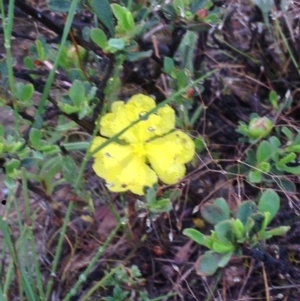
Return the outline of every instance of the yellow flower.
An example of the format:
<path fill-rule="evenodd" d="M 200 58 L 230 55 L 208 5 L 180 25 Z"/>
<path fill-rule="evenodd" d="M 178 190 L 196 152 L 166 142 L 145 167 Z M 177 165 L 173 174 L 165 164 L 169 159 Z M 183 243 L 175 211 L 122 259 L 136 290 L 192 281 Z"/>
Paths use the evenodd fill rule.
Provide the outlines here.
<path fill-rule="evenodd" d="M 163 182 L 167 184 L 174 184 L 184 177 L 186 170 L 184 164 L 192 160 L 195 152 L 195 147 L 193 142 L 189 136 L 178 130 L 172 131 L 175 127 L 175 112 L 170 106 L 166 105 L 152 114 L 145 120 L 143 120 L 133 126 L 120 136 L 120 140 L 124 140 L 124 144 L 115 143 L 111 143 L 93 155 L 95 160 L 93 166 L 93 168 L 97 175 L 105 180 L 109 190 L 116 192 L 120 192 L 129 190 L 136 194 L 140 195 L 144 195 L 143 188 L 146 186 L 150 187 L 157 182 L 158 178 Z M 131 97 L 126 104 L 122 101 L 118 101 L 114 102 L 111 109 L 111 113 L 106 114 L 100 121 L 100 134 L 107 137 L 112 137 L 151 110 L 156 106 L 155 101 L 151 98 L 142 94 L 138 94 Z M 91 153 L 108 139 L 100 137 L 96 137 L 91 143 Z"/>

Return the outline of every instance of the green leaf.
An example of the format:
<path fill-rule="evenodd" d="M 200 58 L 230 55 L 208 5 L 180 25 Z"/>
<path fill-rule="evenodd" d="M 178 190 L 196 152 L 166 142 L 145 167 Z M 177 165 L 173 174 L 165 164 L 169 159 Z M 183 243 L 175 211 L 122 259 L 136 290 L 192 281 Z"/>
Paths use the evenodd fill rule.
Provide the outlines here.
<path fill-rule="evenodd" d="M 296 193 L 296 188 L 295 184 L 291 181 L 287 179 L 281 178 L 279 178 L 277 182 L 276 180 L 276 184 L 277 184 L 279 189 L 284 191 L 288 193 L 292 193 L 292 194 Z"/>
<path fill-rule="evenodd" d="M 218 206 L 214 204 L 206 204 L 202 206 L 200 210 L 201 210 L 202 217 L 209 223 L 214 225 L 224 220 L 228 219 L 228 213 L 223 211 L 223 209 Z"/>
<path fill-rule="evenodd" d="M 205 254 L 199 257 L 195 264 L 195 269 L 197 274 L 201 276 L 210 276 L 214 274 L 217 270 L 219 266 L 218 267 L 219 259 L 219 254 L 217 254 L 213 252 L 205 252 Z"/>
<path fill-rule="evenodd" d="M 44 172 L 43 176 L 46 181 L 50 183 L 54 176 L 62 170 L 62 168 L 63 162 L 62 164 L 63 158 L 59 156 L 57 156 L 52 158 L 51 159 L 52 164 L 49 164 L 49 168 L 46 169 L 48 170 L 44 170 Z"/>
<path fill-rule="evenodd" d="M 257 168 L 262 171 L 262 172 L 267 173 L 270 171 L 271 167 L 270 163 L 266 162 L 261 162 L 258 166 Z"/>
<path fill-rule="evenodd" d="M 270 212 L 271 216 L 270 217 L 272 220 L 273 218 L 277 213 L 279 209 L 280 205 L 280 200 L 278 195 L 274 190 L 270 189 L 269 189 L 265 191 L 264 192 L 261 196 L 258 203 L 258 210 L 261 212 Z"/>
<path fill-rule="evenodd" d="M 197 32 L 187 31 L 182 40 L 179 46 L 179 51 L 181 55 L 182 60 L 181 67 L 182 70 L 186 69 L 188 70 L 190 74 L 194 74 L 194 55 L 197 39 Z"/>
<path fill-rule="evenodd" d="M 270 136 L 272 137 L 268 137 L 270 138 L 268 139 L 272 146 L 273 152 L 273 153 L 277 151 L 281 145 L 281 143 L 279 139 L 275 136 Z"/>
<path fill-rule="evenodd" d="M 232 230 L 237 241 L 239 242 L 243 242 L 245 239 L 245 230 L 244 226 L 241 221 L 240 219 L 235 219 L 233 220 L 232 221 Z"/>
<path fill-rule="evenodd" d="M 68 76 L 69 78 L 72 82 L 77 79 L 80 80 L 84 80 L 86 79 L 82 71 L 82 70 L 74 68 L 72 68 L 68 70 Z"/>
<path fill-rule="evenodd" d="M 284 151 L 287 152 L 295 152 L 300 153 L 300 144 L 298 144 L 294 145 L 296 144 L 288 146 L 285 148 L 284 147 Z"/>
<path fill-rule="evenodd" d="M 219 198 L 218 198 L 214 200 L 214 204 L 221 208 L 224 213 L 226 217 L 226 219 L 229 219 L 230 217 L 230 209 L 225 199 L 221 197 Z"/>
<path fill-rule="evenodd" d="M 64 103 L 60 103 L 59 105 L 58 103 L 59 108 L 64 112 L 68 114 L 70 114 L 78 112 L 80 109 L 78 107 L 74 106 Z"/>
<path fill-rule="evenodd" d="M 27 56 L 23 59 L 23 60 L 25 67 L 31 70 L 33 70 L 35 67 L 34 61 L 31 57 Z"/>
<path fill-rule="evenodd" d="M 279 109 L 278 108 L 278 96 L 276 92 L 277 91 L 272 91 L 274 90 L 270 91 L 269 96 L 269 100 L 275 110 Z"/>
<path fill-rule="evenodd" d="M 12 159 L 5 163 L 5 169 L 6 175 L 12 178 L 16 178 L 17 174 L 17 170 L 19 169 L 20 165 L 20 161 L 16 159 Z"/>
<path fill-rule="evenodd" d="M 278 170 L 282 170 L 295 175 L 300 175 L 300 166 L 292 167 L 286 166 L 276 165 L 276 167 Z"/>
<path fill-rule="evenodd" d="M 263 213 L 264 215 L 264 219 L 261 225 L 261 228 L 258 234 L 261 236 L 264 232 L 265 234 L 265 231 L 267 227 L 267 226 L 271 221 L 272 220 L 271 213 L 269 212 L 265 212 Z"/>
<path fill-rule="evenodd" d="M 92 113 L 92 110 L 90 106 L 85 102 L 83 106 L 81 107 L 79 112 L 78 113 L 78 117 L 80 120 L 89 115 Z"/>
<path fill-rule="evenodd" d="M 126 21 L 128 28 L 127 30 L 130 31 L 135 27 L 134 19 L 132 13 L 129 11 L 127 11 L 126 14 Z"/>
<path fill-rule="evenodd" d="M 257 148 L 256 154 L 256 158 L 257 162 L 267 162 L 271 157 L 272 152 L 272 148 L 271 144 L 267 141 L 263 140 L 264 141 L 261 141 Z"/>
<path fill-rule="evenodd" d="M 195 269 L 197 274 L 201 276 L 211 276 L 216 272 L 219 267 L 223 267 L 227 265 L 231 258 L 233 253 L 229 252 L 224 254 L 219 254 L 212 251 L 206 251 L 205 254 L 199 257 L 195 264 Z"/>
<path fill-rule="evenodd" d="M 71 1 L 69 0 L 48 0 L 47 3 L 48 6 L 50 10 L 57 12 L 60 12 L 65 13 L 69 12 L 71 4 Z"/>
<path fill-rule="evenodd" d="M 290 226 L 279 226 L 281 227 L 277 227 L 272 229 L 268 231 L 266 231 L 266 233 L 272 236 L 280 236 L 284 235 L 290 230 Z"/>
<path fill-rule="evenodd" d="M 186 86 L 189 80 L 189 79 L 185 71 L 186 70 L 181 70 L 176 73 L 177 84 L 179 89 L 180 89 Z"/>
<path fill-rule="evenodd" d="M 148 188 L 146 192 L 146 197 L 145 195 L 147 203 L 147 204 L 151 206 L 153 204 L 156 202 L 157 190 L 152 187 L 150 188 Z"/>
<path fill-rule="evenodd" d="M 60 148 L 56 145 L 45 145 L 41 147 L 39 147 L 39 151 L 41 151 L 46 154 L 48 155 L 52 155 L 60 153 Z"/>
<path fill-rule="evenodd" d="M 215 225 L 214 230 L 215 228 L 215 234 L 216 232 L 217 236 L 221 243 L 226 244 L 231 244 L 235 243 L 235 239 L 232 227 L 231 220 L 224 220 Z"/>
<path fill-rule="evenodd" d="M 192 127 L 195 123 L 195 122 L 199 120 L 199 118 L 203 111 L 204 107 L 204 105 L 200 104 L 197 108 L 193 113 L 189 121 L 189 123 Z M 204 142 L 203 138 L 199 137 L 194 140 L 200 139 L 202 141 L 201 146 L 202 147 L 197 147 L 197 144 L 196 146 L 197 150 L 197 152 L 199 151 L 201 152 L 204 148 L 205 145 Z M 195 143 L 196 144 L 196 141 Z"/>
<path fill-rule="evenodd" d="M 90 143 L 86 141 L 79 142 L 63 143 L 62 146 L 68 151 L 79 151 L 77 150 L 87 151 L 87 150 L 89 147 Z"/>
<path fill-rule="evenodd" d="M 89 100 L 89 101 L 95 98 L 97 91 L 97 87 L 93 86 L 92 86 L 88 92 L 86 96 L 87 100 Z"/>
<path fill-rule="evenodd" d="M 250 233 L 250 230 L 251 232 L 255 224 L 254 220 L 250 217 L 249 216 L 245 224 L 244 225 L 245 233 Z"/>
<path fill-rule="evenodd" d="M 261 231 L 266 217 L 265 214 L 266 213 L 258 212 L 251 215 L 251 218 L 254 222 L 254 224 L 252 228 L 250 234 L 250 238 L 251 236 L 252 235 L 257 235 L 259 231 Z"/>
<path fill-rule="evenodd" d="M 4 128 L 3 124 L 0 123 L 0 137 L 4 137 Z"/>
<path fill-rule="evenodd" d="M 184 4 L 182 0 L 173 0 L 172 3 L 173 3 L 173 7 L 176 12 L 178 16 L 183 17 L 184 9 Z"/>
<path fill-rule="evenodd" d="M 27 101 L 30 100 L 34 93 L 34 88 L 33 84 L 29 83 L 27 85 L 26 83 L 23 93 L 23 100 Z"/>
<path fill-rule="evenodd" d="M 20 101 L 25 101 L 23 102 L 30 100 L 33 95 L 34 91 L 34 87 L 31 83 L 25 84 L 21 82 L 20 82 L 16 84 L 17 92 L 17 96 Z"/>
<path fill-rule="evenodd" d="M 166 196 L 170 199 L 171 202 L 175 201 L 179 201 L 178 200 L 182 195 L 182 190 L 178 188 L 174 188 L 176 189 L 170 189 L 170 190 L 166 192 L 166 195 L 164 194 Z"/>
<path fill-rule="evenodd" d="M 212 249 L 214 251 L 217 253 L 221 254 L 230 252 L 234 251 L 235 248 L 234 245 L 230 244 L 226 244 L 218 242 L 213 242 Z"/>
<path fill-rule="evenodd" d="M 74 160 L 71 156 L 64 156 L 64 158 L 62 161 L 62 170 L 64 179 L 69 183 L 72 184 L 75 182 L 75 179 L 74 175 L 77 174 L 78 170 L 77 171 L 77 166 Z"/>
<path fill-rule="evenodd" d="M 155 213 L 159 213 L 170 212 L 173 208 L 172 204 L 169 198 L 161 198 L 163 199 L 156 200 L 155 203 L 151 204 L 150 209 L 149 207 L 150 212 Z"/>
<path fill-rule="evenodd" d="M 164 57 L 163 68 L 163 70 L 165 73 L 170 75 L 171 73 L 174 69 L 174 62 L 172 58 L 168 57 Z"/>
<path fill-rule="evenodd" d="M 289 163 L 294 162 L 294 161 L 296 158 L 297 157 L 295 153 L 290 153 L 286 155 L 277 162 L 276 162 L 278 165 L 279 166 L 285 165 Z"/>
<path fill-rule="evenodd" d="M 113 38 L 108 40 L 107 50 L 112 53 L 114 53 L 116 52 L 124 49 L 126 44 L 125 45 L 125 40 L 123 38 L 115 39 L 117 38 Z"/>
<path fill-rule="evenodd" d="M 256 160 L 256 156 L 254 151 L 251 149 L 249 149 L 246 154 L 248 155 L 246 155 L 247 157 L 247 163 L 252 166 L 255 166 L 257 162 Z"/>
<path fill-rule="evenodd" d="M 271 136 L 269 139 L 269 143 L 270 142 L 272 146 L 272 150 L 271 157 L 275 162 L 278 160 L 279 156 L 279 149 L 281 145 L 281 143 L 279 139 L 275 136 Z"/>
<path fill-rule="evenodd" d="M 208 248 L 209 247 L 207 243 L 207 237 L 197 230 L 192 228 L 186 228 L 185 230 L 184 228 L 183 235 L 184 235 L 188 237 L 197 243 Z"/>
<path fill-rule="evenodd" d="M 39 60 L 42 62 L 46 60 L 46 54 L 44 46 L 41 40 L 37 39 L 35 42 Z"/>
<path fill-rule="evenodd" d="M 105 25 L 110 32 L 111 36 L 114 36 L 115 34 L 115 30 L 114 28 L 115 24 L 113 15 L 111 7 L 108 0 L 91 0 L 91 5 L 101 23 L 103 23 L 103 25 Z"/>
<path fill-rule="evenodd" d="M 285 126 L 281 128 L 281 132 L 284 133 L 284 134 L 288 139 L 291 143 L 293 140 L 293 135 L 292 131 L 287 127 Z"/>
<path fill-rule="evenodd" d="M 29 140 L 31 144 L 34 148 L 39 149 L 40 143 L 42 138 L 42 134 L 39 130 L 35 128 L 31 128 L 29 135 Z"/>
<path fill-rule="evenodd" d="M 111 7 L 114 15 L 118 21 L 118 26 L 122 29 L 128 32 L 129 31 L 134 28 L 134 20 L 132 15 L 130 11 L 118 4 L 114 3 L 110 5 L 112 6 Z"/>
<path fill-rule="evenodd" d="M 218 14 L 212 13 L 210 14 L 205 18 L 205 22 L 211 24 L 211 25 L 218 24 L 221 22 L 220 16 Z"/>
<path fill-rule="evenodd" d="M 300 132 L 298 132 L 298 135 L 297 133 L 296 137 L 294 141 L 294 144 L 300 144 Z"/>
<path fill-rule="evenodd" d="M 218 263 L 219 268 L 220 267 L 225 267 L 227 265 L 231 258 L 233 254 L 233 252 L 229 252 L 225 254 L 218 254 L 220 255 Z"/>
<path fill-rule="evenodd" d="M 252 201 L 244 201 L 239 205 L 237 213 L 237 217 L 242 223 L 244 226 L 247 222 L 249 216 L 250 217 L 253 213 L 257 212 L 257 208 L 256 204 Z"/>
<path fill-rule="evenodd" d="M 250 171 L 249 174 L 249 181 L 252 183 L 261 183 L 262 179 L 262 172 L 258 170 L 253 170 L 255 171 Z"/>
<path fill-rule="evenodd" d="M 90 36 L 93 42 L 98 45 L 98 46 L 104 50 L 106 48 L 107 44 L 107 38 L 105 34 L 102 29 L 96 28 L 92 28 L 90 31 Z"/>
<path fill-rule="evenodd" d="M 69 97 L 71 98 L 73 102 L 76 107 L 80 107 L 82 103 L 86 100 L 84 86 L 82 82 L 78 80 L 75 80 L 72 85 L 68 92 Z"/>

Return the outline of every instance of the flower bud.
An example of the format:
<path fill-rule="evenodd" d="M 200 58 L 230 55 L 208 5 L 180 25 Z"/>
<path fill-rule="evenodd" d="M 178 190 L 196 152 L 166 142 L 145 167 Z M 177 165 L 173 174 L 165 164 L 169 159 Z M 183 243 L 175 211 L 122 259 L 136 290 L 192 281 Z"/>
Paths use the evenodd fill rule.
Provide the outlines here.
<path fill-rule="evenodd" d="M 269 118 L 265 117 L 256 117 L 250 121 L 248 129 L 250 137 L 254 139 L 260 138 L 264 138 L 269 135 L 273 127 L 273 123 L 272 122 Z"/>

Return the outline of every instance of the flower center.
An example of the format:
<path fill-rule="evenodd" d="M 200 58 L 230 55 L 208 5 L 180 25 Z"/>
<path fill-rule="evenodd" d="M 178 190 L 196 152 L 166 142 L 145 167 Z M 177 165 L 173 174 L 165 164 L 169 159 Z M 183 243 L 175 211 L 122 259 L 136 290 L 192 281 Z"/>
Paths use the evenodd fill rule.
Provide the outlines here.
<path fill-rule="evenodd" d="M 144 157 L 145 157 L 146 153 L 145 148 L 143 143 L 134 143 L 132 144 L 133 150 L 133 151 L 134 156 L 141 157 L 139 158 Z"/>

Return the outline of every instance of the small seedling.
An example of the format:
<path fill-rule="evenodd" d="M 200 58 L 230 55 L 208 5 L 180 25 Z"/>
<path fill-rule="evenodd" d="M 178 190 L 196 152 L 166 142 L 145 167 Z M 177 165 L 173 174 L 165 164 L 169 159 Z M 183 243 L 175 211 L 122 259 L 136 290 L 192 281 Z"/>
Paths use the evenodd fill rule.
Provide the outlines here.
<path fill-rule="evenodd" d="M 265 140 L 260 141 L 255 149 L 249 149 L 246 154 L 246 160 L 239 170 L 236 165 L 228 168 L 231 173 L 237 173 L 247 175 L 247 180 L 251 183 L 260 183 L 271 180 L 270 174 L 281 175 L 286 172 L 287 173 L 296 175 L 300 175 L 300 168 L 297 163 L 297 157 L 300 152 L 300 132 L 296 136 L 288 127 L 282 127 L 281 130 L 285 137 L 280 140 L 285 140 L 284 145 L 276 136 L 272 136 Z"/>
<path fill-rule="evenodd" d="M 195 229 L 189 228 L 184 230 L 183 234 L 187 236 L 199 244 L 211 250 L 206 251 L 204 255 L 200 256 L 195 265 L 196 271 L 199 275 L 209 276 L 214 274 L 219 267 L 224 267 L 230 260 L 233 255 L 238 256 L 242 256 L 242 248 L 246 246 L 253 248 L 260 244 L 264 243 L 268 239 L 274 236 L 283 235 L 291 228 L 288 226 L 281 226 L 271 229 L 266 228 L 279 210 L 280 202 L 279 196 L 274 190 L 268 189 L 261 196 L 257 204 L 252 201 L 243 201 L 231 218 L 230 209 L 225 199 L 221 198 L 216 199 L 212 204 L 205 204 L 201 209 L 202 218 L 214 226 L 214 230 L 211 231 L 211 235 L 205 235 Z"/>

